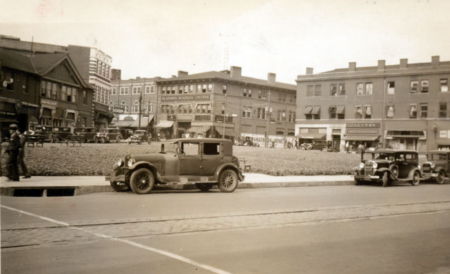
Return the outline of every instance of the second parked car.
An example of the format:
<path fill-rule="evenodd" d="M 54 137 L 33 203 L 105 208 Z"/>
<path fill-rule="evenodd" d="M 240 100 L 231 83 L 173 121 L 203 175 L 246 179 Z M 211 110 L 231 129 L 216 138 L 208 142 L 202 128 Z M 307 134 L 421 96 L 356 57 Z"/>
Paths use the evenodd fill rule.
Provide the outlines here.
<path fill-rule="evenodd" d="M 446 178 L 450 177 L 450 150 L 445 151 L 439 150 L 434 150 L 427 153 L 427 161 L 422 166 L 422 170 L 424 179 L 434 179 L 438 184 L 443 184 Z"/>

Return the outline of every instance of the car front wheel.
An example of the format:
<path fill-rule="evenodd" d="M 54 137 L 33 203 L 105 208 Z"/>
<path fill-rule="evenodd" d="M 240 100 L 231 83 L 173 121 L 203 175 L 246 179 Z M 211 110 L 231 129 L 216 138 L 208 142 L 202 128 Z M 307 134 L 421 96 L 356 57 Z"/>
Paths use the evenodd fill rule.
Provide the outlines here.
<path fill-rule="evenodd" d="M 389 183 L 388 172 L 384 172 L 382 178 L 382 186 L 384 187 L 388 186 Z"/>
<path fill-rule="evenodd" d="M 445 179 L 445 174 L 443 170 L 440 170 L 437 177 L 436 176 L 435 181 L 439 184 L 443 184 Z"/>
<path fill-rule="evenodd" d="M 420 181 L 420 175 L 418 171 L 416 171 L 413 173 L 413 177 L 411 183 L 414 187 L 415 186 L 419 185 Z"/>
<path fill-rule="evenodd" d="M 219 179 L 218 185 L 219 189 L 223 192 L 232 192 L 237 188 L 238 184 L 238 179 L 237 175 L 235 171 L 231 169 L 226 169 L 220 174 Z"/>
<path fill-rule="evenodd" d="M 112 188 L 117 192 L 125 192 L 130 190 L 130 188 L 129 184 L 122 182 L 112 182 L 110 183 Z"/>
<path fill-rule="evenodd" d="M 145 168 L 143 168 L 136 170 L 132 175 L 130 181 L 130 186 L 134 193 L 139 194 L 146 194 L 150 193 L 154 186 L 154 178 L 153 173 L 149 170 Z"/>

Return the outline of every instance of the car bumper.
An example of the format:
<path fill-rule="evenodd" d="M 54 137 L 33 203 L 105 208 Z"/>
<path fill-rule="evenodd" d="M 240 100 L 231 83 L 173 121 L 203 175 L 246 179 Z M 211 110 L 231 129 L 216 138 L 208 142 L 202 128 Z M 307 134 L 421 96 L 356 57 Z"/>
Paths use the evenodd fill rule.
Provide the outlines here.
<path fill-rule="evenodd" d="M 376 175 L 355 175 L 354 178 L 356 180 L 361 180 L 365 181 L 378 180 L 380 179 L 380 176 Z"/>

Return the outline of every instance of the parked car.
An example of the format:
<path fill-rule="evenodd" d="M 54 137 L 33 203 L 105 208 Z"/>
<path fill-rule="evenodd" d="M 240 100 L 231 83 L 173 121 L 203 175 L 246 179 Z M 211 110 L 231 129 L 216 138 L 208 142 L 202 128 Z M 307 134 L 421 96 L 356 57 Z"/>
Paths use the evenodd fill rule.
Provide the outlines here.
<path fill-rule="evenodd" d="M 97 129 L 93 127 L 85 127 L 81 128 L 77 128 L 74 130 L 74 134 L 80 136 L 82 136 L 85 143 L 90 142 L 95 142 L 97 134 Z M 98 143 L 98 140 L 97 141 Z"/>
<path fill-rule="evenodd" d="M 123 138 L 122 134 L 120 129 L 116 128 L 107 128 L 105 132 L 105 141 L 108 142 L 115 142 L 119 143 Z"/>
<path fill-rule="evenodd" d="M 138 137 L 139 139 L 140 137 L 141 142 L 148 142 L 148 144 L 151 144 L 151 138 L 148 134 L 146 130 L 137 130 L 134 132 L 134 136 Z"/>
<path fill-rule="evenodd" d="M 443 184 L 446 178 L 448 179 L 450 175 L 450 150 L 445 151 L 439 150 L 434 150 L 427 153 L 427 162 L 422 164 L 422 170 L 424 179 L 434 179 L 438 184 Z"/>
<path fill-rule="evenodd" d="M 31 127 L 31 131 L 35 133 L 33 134 L 39 136 L 45 141 L 49 141 L 50 143 L 53 139 L 52 138 L 53 127 L 49 126 L 37 125 L 33 127 Z"/>
<path fill-rule="evenodd" d="M 73 134 L 70 127 L 53 127 L 53 129 L 51 135 L 51 142 L 58 142 L 64 140 L 66 140 L 69 136 L 73 136 Z"/>
<path fill-rule="evenodd" d="M 300 145 L 300 149 L 303 150 L 318 150 L 325 151 L 323 152 L 329 151 L 329 146 L 327 141 L 323 140 L 315 140 L 310 143 L 303 143 Z"/>
<path fill-rule="evenodd" d="M 126 141 L 129 145 L 133 143 L 136 143 L 140 145 L 142 142 L 141 137 L 137 135 L 133 134 L 134 135 L 129 136 L 128 140 L 127 138 Z"/>
<path fill-rule="evenodd" d="M 112 174 L 109 178 L 112 187 L 117 191 L 127 191 L 131 188 L 132 191 L 138 194 L 146 194 L 150 193 L 155 185 L 176 184 L 194 184 L 202 191 L 207 191 L 215 185 L 223 192 L 232 192 L 237 188 L 239 181 L 243 181 L 244 177 L 241 171 L 238 158 L 233 155 L 231 140 L 213 138 L 209 139 L 187 138 L 185 139 L 176 139 L 161 144 L 161 151 L 157 154 L 127 155 L 116 163 Z"/>
<path fill-rule="evenodd" d="M 358 167 L 353 169 L 354 173 L 354 179 L 356 185 L 364 181 L 381 182 L 383 187 L 387 186 L 391 183 L 397 181 L 408 181 L 414 186 L 419 185 L 422 175 L 418 162 L 418 155 L 417 151 L 385 149 L 369 149 L 361 153 L 361 162 Z M 368 156 L 368 160 L 364 158 Z"/>

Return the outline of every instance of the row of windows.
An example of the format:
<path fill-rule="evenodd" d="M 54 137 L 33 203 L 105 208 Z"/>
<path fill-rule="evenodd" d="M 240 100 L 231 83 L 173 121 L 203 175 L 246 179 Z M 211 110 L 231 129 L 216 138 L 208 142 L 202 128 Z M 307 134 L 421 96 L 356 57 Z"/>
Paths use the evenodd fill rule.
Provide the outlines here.
<path fill-rule="evenodd" d="M 429 93 L 429 80 L 423 79 L 425 80 L 411 80 L 410 87 L 410 93 Z M 356 95 L 362 96 L 367 95 L 373 95 L 373 83 L 369 82 L 364 83 L 356 83 Z M 330 96 L 346 96 L 346 84 L 341 83 L 339 84 L 330 84 Z M 306 96 L 309 97 L 315 97 L 322 96 L 322 85 L 307 85 Z M 389 95 L 395 95 L 395 81 L 387 81 L 386 93 Z M 439 79 L 440 91 L 444 93 L 449 91 L 448 83 L 448 79 Z"/>
<path fill-rule="evenodd" d="M 120 93 L 120 95 L 125 95 L 129 94 L 130 90 L 132 91 L 132 94 L 141 94 L 142 88 L 143 87 L 134 87 L 130 88 L 126 87 L 121 87 L 119 88 L 113 87 L 110 92 L 111 95 L 114 95 L 119 94 L 118 91 L 119 89 Z M 145 89 L 145 94 L 150 94 L 155 92 L 155 87 L 153 86 L 146 86 Z"/>
<path fill-rule="evenodd" d="M 98 74 L 108 79 L 110 78 L 110 66 L 109 66 L 103 62 L 99 60 L 97 62 L 97 71 L 96 69 L 97 74 Z"/>
<path fill-rule="evenodd" d="M 169 86 L 165 86 L 161 88 L 161 94 L 178 94 L 197 93 L 203 93 L 212 92 L 213 90 L 213 85 L 211 84 L 199 84 L 197 85 L 187 85 Z M 223 94 L 226 94 L 227 87 L 224 84 L 223 89 Z"/>
<path fill-rule="evenodd" d="M 94 96 L 95 102 L 97 102 L 105 104 L 109 101 L 109 94 L 108 89 L 97 86 L 95 88 L 95 92 Z"/>
<path fill-rule="evenodd" d="M 47 81 L 42 81 L 41 84 L 41 97 L 45 97 L 50 98 L 54 100 L 59 100 L 76 103 L 77 97 L 78 89 L 73 87 L 67 86 L 59 83 Z M 83 91 L 83 104 L 87 105 L 87 96 L 86 91 Z"/>
<path fill-rule="evenodd" d="M 428 118 L 428 111 L 429 113 L 428 103 L 421 103 L 417 104 L 413 103 L 414 104 L 409 104 L 409 119 L 416 119 L 418 118 L 423 119 Z M 354 119 L 372 119 L 372 105 L 355 105 L 353 108 Z M 321 118 L 321 106 L 305 106 L 304 113 L 305 119 L 310 120 L 317 120 Z M 329 115 L 329 119 L 345 119 L 345 106 L 341 105 L 331 106 L 328 109 Z M 445 118 L 450 117 L 450 113 L 448 105 L 445 101 L 439 104 L 439 118 Z M 395 118 L 395 106 L 391 105 L 387 105 L 385 109 L 385 118 Z"/>
<path fill-rule="evenodd" d="M 254 108 L 251 106 L 244 106 L 242 112 L 242 117 L 245 118 L 252 118 L 266 119 L 266 117 L 271 115 L 273 111 L 271 107 L 270 110 L 266 108 Z M 276 120 L 278 121 L 282 121 L 295 122 L 295 118 L 296 116 L 295 111 L 289 111 L 279 110 L 277 111 Z"/>
<path fill-rule="evenodd" d="M 194 110 L 191 104 L 181 104 L 176 106 L 172 105 L 161 105 L 160 107 L 162 113 L 166 113 L 170 114 L 177 113 L 183 114 L 181 113 L 194 113 L 192 112 L 199 113 L 211 113 L 211 104 L 197 104 Z"/>

